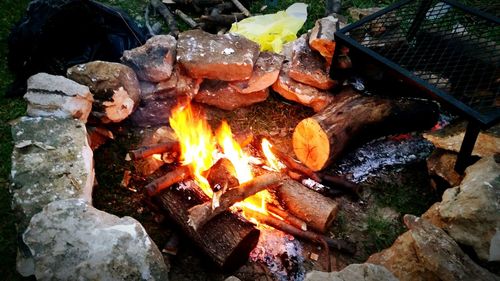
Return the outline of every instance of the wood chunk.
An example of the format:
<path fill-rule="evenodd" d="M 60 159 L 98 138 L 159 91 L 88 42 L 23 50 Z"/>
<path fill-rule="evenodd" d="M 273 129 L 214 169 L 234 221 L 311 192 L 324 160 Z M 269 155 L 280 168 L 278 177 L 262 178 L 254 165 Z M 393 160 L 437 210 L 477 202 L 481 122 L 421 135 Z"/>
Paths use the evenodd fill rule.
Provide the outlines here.
<path fill-rule="evenodd" d="M 259 45 L 241 36 L 234 34 L 215 35 L 199 30 L 192 30 L 181 33 L 179 36 L 177 48 L 177 60 L 192 78 L 201 78 L 214 79 L 226 81 L 233 81 L 249 79 L 252 73 L 255 62 L 259 54 Z"/>
<path fill-rule="evenodd" d="M 331 63 L 333 56 L 335 48 L 334 34 L 337 30 L 337 24 L 339 27 L 339 29 L 344 27 L 346 24 L 333 16 L 329 16 L 324 18 L 317 20 L 314 27 L 311 31 L 308 42 L 311 49 L 319 52 L 324 58 L 326 60 L 327 66 Z"/>
<path fill-rule="evenodd" d="M 227 191 L 220 197 L 219 206 L 214 206 L 209 202 L 205 202 L 202 204 L 196 205 L 189 209 L 189 224 L 196 229 L 200 228 L 217 215 L 228 210 L 233 205 L 253 195 L 262 190 L 275 188 L 282 184 L 282 177 L 277 173 L 268 173 L 256 177 L 249 181 Z"/>
<path fill-rule="evenodd" d="M 288 179 L 282 182 L 284 183 L 276 189 L 277 197 L 287 211 L 306 222 L 308 226 L 324 234 L 336 217 L 339 207 L 337 203 L 333 200 L 313 191 L 292 179 Z"/>
<path fill-rule="evenodd" d="M 320 89 L 326 90 L 331 88 L 334 86 L 334 82 L 329 76 L 326 70 L 325 64 L 322 57 L 317 53 L 312 51 L 304 36 L 303 36 L 294 41 L 291 65 L 290 66 L 289 76 L 293 79 L 297 81 L 314 87 Z"/>
<path fill-rule="evenodd" d="M 194 101 L 214 106 L 221 109 L 228 110 L 233 110 L 242 107 L 248 106 L 266 100 L 269 95 L 268 89 L 264 89 L 264 90 L 246 94 L 238 93 L 234 88 L 230 87 L 228 83 L 224 81 L 210 80 L 205 80 L 201 85 L 198 94 L 194 97 Z"/>
<path fill-rule="evenodd" d="M 333 96 L 328 93 L 328 92 L 320 90 L 316 88 L 296 81 L 290 78 L 289 73 L 289 63 L 285 63 L 282 67 L 280 74 L 276 82 L 272 86 L 273 90 L 285 98 L 299 103 L 305 106 L 311 107 L 315 112 L 319 112 L 329 104 L 333 100 Z"/>
<path fill-rule="evenodd" d="M 212 189 L 216 190 L 230 188 L 234 187 L 239 185 L 239 181 L 236 177 L 236 171 L 231 161 L 225 158 L 221 158 L 211 167 L 207 176 L 208 182 L 212 188 Z"/>
<path fill-rule="evenodd" d="M 158 204 L 183 231 L 189 238 L 193 242 L 219 266 L 226 270 L 232 270 L 240 266 L 247 261 L 249 254 L 257 244 L 261 232 L 250 223 L 229 212 L 221 214 L 210 221 L 204 227 L 197 230 L 188 225 L 188 214 L 187 210 L 196 205 L 209 200 L 207 196 L 200 191 L 189 188 L 179 189 L 173 188 L 165 191 L 155 198 Z"/>
<path fill-rule="evenodd" d="M 231 82 L 229 85 L 239 92 L 242 93 L 250 93 L 254 92 L 261 91 L 271 86 L 277 80 L 282 65 L 285 57 L 271 52 L 262 52 L 257 59 L 250 79 L 242 81 Z"/>
<path fill-rule="evenodd" d="M 425 100 L 408 99 L 394 100 L 386 99 L 374 96 L 364 96 L 347 87 L 341 93 L 336 95 L 332 103 L 315 115 L 300 122 L 295 128 L 292 139 L 294 151 L 299 160 L 314 171 L 318 171 L 324 168 L 341 154 L 353 138 L 360 133 L 377 128 L 385 131 L 389 127 L 394 131 L 434 125 L 438 115 L 438 108 L 436 104 Z"/>

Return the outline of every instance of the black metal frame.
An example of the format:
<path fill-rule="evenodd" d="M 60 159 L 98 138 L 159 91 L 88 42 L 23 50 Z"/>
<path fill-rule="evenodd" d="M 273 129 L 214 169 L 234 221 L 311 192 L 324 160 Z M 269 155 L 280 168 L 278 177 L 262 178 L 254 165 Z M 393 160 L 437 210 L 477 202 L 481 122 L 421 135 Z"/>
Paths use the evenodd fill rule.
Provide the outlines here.
<path fill-rule="evenodd" d="M 384 15 L 412 2 L 414 0 L 403 0 L 364 18 L 340 30 L 335 33 L 336 47 L 332 65 L 334 65 L 340 54 L 343 47 L 353 49 L 370 58 L 397 74 L 399 78 L 410 84 L 421 86 L 428 93 L 441 102 L 456 109 L 467 117 L 469 121 L 466 132 L 457 160 L 455 169 L 462 173 L 470 161 L 470 156 L 478 135 L 480 128 L 487 128 L 500 121 L 500 111 L 496 112 L 493 116 L 486 116 L 466 105 L 445 91 L 438 88 L 424 80 L 398 64 L 370 49 L 362 45 L 345 33 L 347 33 L 368 23 Z M 427 12 L 431 8 L 432 0 L 423 0 L 420 6 L 409 30 L 407 36 L 411 39 L 416 33 L 423 21 Z M 439 0 L 442 2 L 468 13 L 485 19 L 495 24 L 500 25 L 500 19 L 490 15 L 465 6 L 452 0 Z M 330 76 L 335 80 L 338 70 L 333 67 L 331 69 Z"/>

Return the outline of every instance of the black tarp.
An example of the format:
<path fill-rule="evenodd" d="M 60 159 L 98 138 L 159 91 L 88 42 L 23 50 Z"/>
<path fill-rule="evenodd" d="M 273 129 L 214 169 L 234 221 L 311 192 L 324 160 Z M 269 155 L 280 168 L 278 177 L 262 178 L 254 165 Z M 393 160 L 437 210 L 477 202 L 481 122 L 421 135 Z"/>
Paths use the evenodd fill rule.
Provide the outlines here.
<path fill-rule="evenodd" d="M 26 79 L 30 76 L 39 72 L 46 72 L 52 74 L 65 75 L 66 69 L 71 66 L 95 60 L 118 61 L 124 51 L 144 44 L 147 36 L 145 30 L 141 29 L 126 13 L 115 8 L 90 0 L 35 0 L 30 3 L 26 14 L 12 30 L 8 40 L 9 53 L 8 58 L 8 66 L 15 76 L 15 81 L 9 90 L 8 95 L 24 95 L 26 84 Z"/>

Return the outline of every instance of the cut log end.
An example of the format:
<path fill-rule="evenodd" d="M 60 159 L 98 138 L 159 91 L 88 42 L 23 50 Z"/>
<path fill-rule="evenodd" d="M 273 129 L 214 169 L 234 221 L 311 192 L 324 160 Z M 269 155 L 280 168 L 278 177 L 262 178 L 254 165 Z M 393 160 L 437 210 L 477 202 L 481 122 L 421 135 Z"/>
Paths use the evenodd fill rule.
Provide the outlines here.
<path fill-rule="evenodd" d="M 330 152 L 330 145 L 328 137 L 326 133 L 317 121 L 311 118 L 306 118 L 299 123 L 296 127 L 292 138 L 294 153 L 301 162 L 314 171 L 318 171 L 325 167 L 327 164 Z"/>

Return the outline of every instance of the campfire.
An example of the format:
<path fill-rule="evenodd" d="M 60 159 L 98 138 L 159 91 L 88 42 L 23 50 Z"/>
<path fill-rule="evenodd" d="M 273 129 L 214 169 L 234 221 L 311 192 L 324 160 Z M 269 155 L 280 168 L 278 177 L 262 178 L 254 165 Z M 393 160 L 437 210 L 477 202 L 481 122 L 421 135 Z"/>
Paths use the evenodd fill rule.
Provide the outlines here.
<path fill-rule="evenodd" d="M 147 184 L 146 189 L 150 196 L 159 198 L 160 204 L 184 230 L 216 263 L 225 268 L 232 268 L 244 261 L 257 242 L 263 224 L 321 245 L 350 253 L 355 251 L 350 243 L 330 238 L 322 234 L 328 229 L 337 214 L 338 206 L 336 202 L 309 189 L 299 182 L 303 181 L 310 186 L 322 186 L 320 177 L 310 169 L 274 147 L 268 139 L 251 135 L 240 137 L 234 134 L 226 121 L 222 121 L 219 127 L 214 131 L 207 122 L 203 111 L 194 109 L 190 102 L 180 102 L 173 110 L 169 122 L 175 134 L 175 141 L 136 149 L 129 152 L 130 158 L 135 160 L 147 157 L 162 159 L 175 155 L 175 159 L 169 161 L 171 168 L 169 172 Z M 337 178 L 329 179 L 355 190 L 355 185 Z M 219 227 L 224 224 L 223 229 L 233 229 L 224 233 Z M 206 234 L 213 231 L 217 232 L 221 235 Z M 225 247 L 213 248 L 213 243 Z"/>

